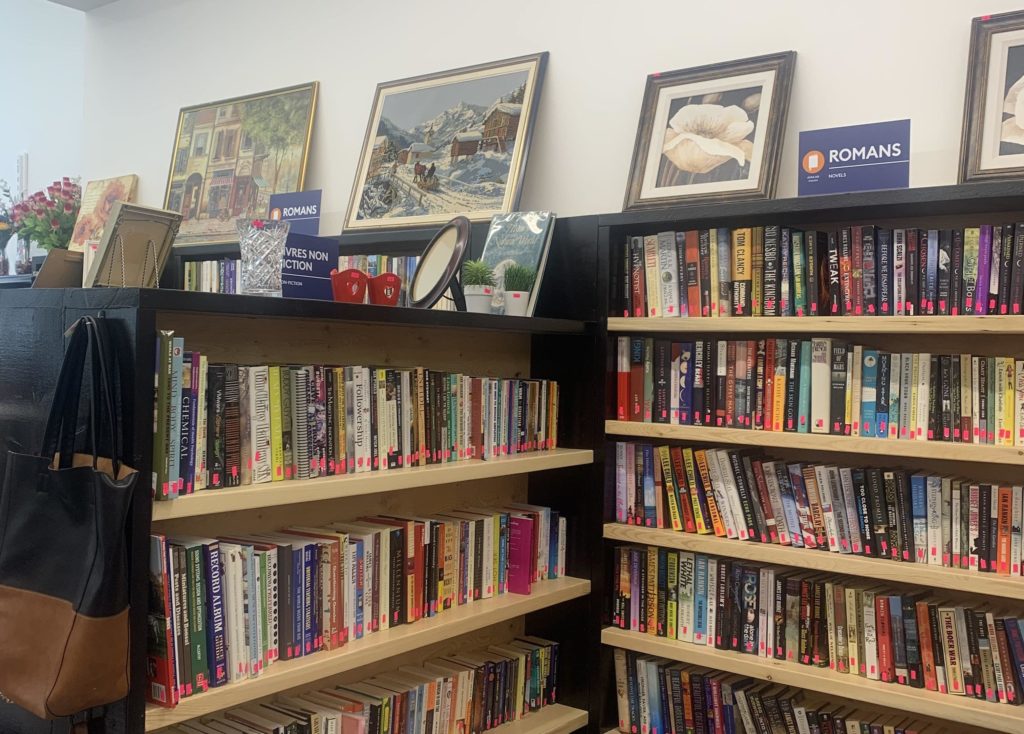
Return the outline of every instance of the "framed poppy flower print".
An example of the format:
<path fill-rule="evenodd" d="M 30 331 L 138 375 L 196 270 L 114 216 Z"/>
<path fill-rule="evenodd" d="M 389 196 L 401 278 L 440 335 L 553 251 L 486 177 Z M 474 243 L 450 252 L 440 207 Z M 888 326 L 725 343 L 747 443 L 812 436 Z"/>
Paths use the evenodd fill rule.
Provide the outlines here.
<path fill-rule="evenodd" d="M 684 203 L 773 197 L 774 193 L 796 56 L 796 52 L 787 52 L 650 75 L 647 80 L 623 210 L 655 208 Z"/>
<path fill-rule="evenodd" d="M 966 86 L 959 172 L 959 182 L 1020 178 L 1024 175 L 1024 11 L 973 18 Z"/>

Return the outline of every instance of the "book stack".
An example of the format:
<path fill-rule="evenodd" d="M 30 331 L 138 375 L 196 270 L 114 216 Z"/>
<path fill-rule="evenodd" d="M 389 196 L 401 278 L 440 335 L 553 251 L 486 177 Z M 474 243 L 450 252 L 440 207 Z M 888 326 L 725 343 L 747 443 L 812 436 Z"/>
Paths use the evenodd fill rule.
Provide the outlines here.
<path fill-rule="evenodd" d="M 989 355 L 890 352 L 833 338 L 675 341 L 627 336 L 617 338 L 617 414 L 618 420 L 909 440 L 927 440 L 1007 446 L 1024 445 L 1024 360 Z"/>
<path fill-rule="evenodd" d="M 303 366 L 214 364 L 170 331 L 159 332 L 155 381 L 153 491 L 156 499 L 167 500 L 199 490 L 401 468 L 476 459 L 486 459 L 557 448 L 558 416 L 558 385 L 554 381 L 470 376 L 422 368 L 308 365 Z"/>
<path fill-rule="evenodd" d="M 619 731 L 625 734 L 644 732 L 722 732 L 726 734 L 845 734 L 849 732 L 876 734 L 954 734 L 958 729 L 935 727 L 909 716 L 881 712 L 870 704 L 855 706 L 841 704 L 812 692 L 700 667 L 677 663 L 664 659 L 615 648 L 613 652 L 615 671 Z"/>
<path fill-rule="evenodd" d="M 826 463 L 777 461 L 749 450 L 712 449 L 616 442 L 615 516 L 616 522 L 745 540 L 1011 576 L 1024 574 L 1021 527 L 1024 523 L 1024 486 L 987 483 L 953 476 L 895 468 L 860 468 Z"/>
<path fill-rule="evenodd" d="M 344 646 L 349 640 L 441 615 L 453 609 L 504 594 L 531 594 L 533 583 L 564 576 L 567 521 L 551 508 L 514 503 L 504 507 L 466 508 L 424 517 L 377 515 L 316 527 L 289 527 L 278 532 L 215 538 L 154 535 L 150 536 L 149 701 L 171 707 L 181 699 L 222 685 L 258 676 L 279 659 L 288 660 Z"/>
<path fill-rule="evenodd" d="M 864 316 L 1020 314 L 1024 292 L 1024 223 L 947 229 L 887 228 L 868 225 L 841 228 L 835 231 L 806 231 L 778 226 L 701 229 L 630 237 L 611 257 L 611 316 L 680 318 L 746 316 Z"/>
<path fill-rule="evenodd" d="M 663 548 L 621 546 L 614 550 L 612 623 L 618 628 L 717 649 L 831 670 L 866 679 L 1017 706 L 1024 700 L 1024 622 L 1018 608 L 1002 608 L 993 603 L 962 604 L 922 591 L 909 592 L 842 576 L 772 567 Z"/>
<path fill-rule="evenodd" d="M 187 261 L 183 263 L 184 277 L 183 290 L 197 292 L 232 294 L 237 294 L 241 292 L 240 281 L 240 259 L 227 258 L 218 260 Z"/>
<path fill-rule="evenodd" d="M 170 731 L 179 734 L 222 734 L 226 732 L 250 731 L 274 734 L 296 734 L 303 732 L 381 734 L 399 730 L 410 734 L 476 734 L 519 719 L 556 702 L 559 643 L 536 637 L 520 637 L 485 648 L 431 659 L 418 666 L 407 666 L 356 682 L 278 697 L 273 700 L 241 706 L 201 721 L 187 722 Z"/>

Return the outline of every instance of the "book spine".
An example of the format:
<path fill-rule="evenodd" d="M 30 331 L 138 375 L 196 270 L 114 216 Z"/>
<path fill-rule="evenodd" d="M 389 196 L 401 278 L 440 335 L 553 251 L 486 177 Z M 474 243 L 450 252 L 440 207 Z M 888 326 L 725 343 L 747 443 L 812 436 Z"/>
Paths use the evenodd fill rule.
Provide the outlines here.
<path fill-rule="evenodd" d="M 844 295 L 841 280 L 841 274 L 842 268 L 841 264 L 840 243 L 835 232 L 829 232 L 827 236 L 827 261 L 825 265 L 827 274 L 827 291 L 829 307 L 826 313 L 835 317 L 843 314 Z"/>
<path fill-rule="evenodd" d="M 752 315 L 751 306 L 752 250 L 751 238 L 752 234 L 750 228 L 737 228 L 732 231 L 732 313 L 736 316 L 748 316 Z"/>
<path fill-rule="evenodd" d="M 710 230 L 699 230 L 698 241 L 700 304 L 700 316 L 711 317 L 711 293 L 712 273 L 717 271 L 712 270 L 711 255 L 711 239 Z"/>
<path fill-rule="evenodd" d="M 779 309 L 780 287 L 779 288 L 780 260 L 779 252 L 780 244 L 780 227 L 776 225 L 764 227 L 763 234 L 763 316 L 779 316 Z"/>
<path fill-rule="evenodd" d="M 764 316 L 763 308 L 764 304 L 764 227 L 752 227 L 751 250 L 751 302 L 752 316 Z"/>

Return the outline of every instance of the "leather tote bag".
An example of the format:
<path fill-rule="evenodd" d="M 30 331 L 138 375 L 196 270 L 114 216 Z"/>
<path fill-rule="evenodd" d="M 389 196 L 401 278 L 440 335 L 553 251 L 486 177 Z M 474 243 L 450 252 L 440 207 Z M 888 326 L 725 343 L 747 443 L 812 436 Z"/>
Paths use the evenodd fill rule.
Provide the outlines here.
<path fill-rule="evenodd" d="M 111 349 L 104 318 L 83 317 L 72 326 L 39 456 L 10 451 L 0 492 L 0 695 L 42 718 L 59 718 L 126 697 L 129 679 L 129 594 L 126 525 L 137 472 L 122 463 L 123 430 L 120 412 L 120 373 L 116 354 Z M 84 453 L 75 453 L 80 402 L 89 406 Z M 89 368 L 92 386 L 85 399 L 81 396 L 84 371 Z M 101 456 L 96 446 L 109 447 L 110 456 Z"/>

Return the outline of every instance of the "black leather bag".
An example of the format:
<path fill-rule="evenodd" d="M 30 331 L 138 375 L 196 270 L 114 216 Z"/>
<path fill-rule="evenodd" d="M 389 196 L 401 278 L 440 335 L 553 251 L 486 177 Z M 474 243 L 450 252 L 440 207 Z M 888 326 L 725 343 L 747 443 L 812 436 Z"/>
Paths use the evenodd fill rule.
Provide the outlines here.
<path fill-rule="evenodd" d="M 138 473 L 121 462 L 124 440 L 119 401 L 120 366 L 111 346 L 103 318 L 85 317 L 73 324 L 39 455 L 9 452 L 0 497 L 0 695 L 42 718 L 57 718 L 119 700 L 127 694 L 129 679 L 129 585 L 126 525 Z M 91 375 L 86 453 L 76 453 L 75 447 L 84 371 L 89 367 Z M 110 456 L 100 456 L 100 445 L 109 447 Z"/>

